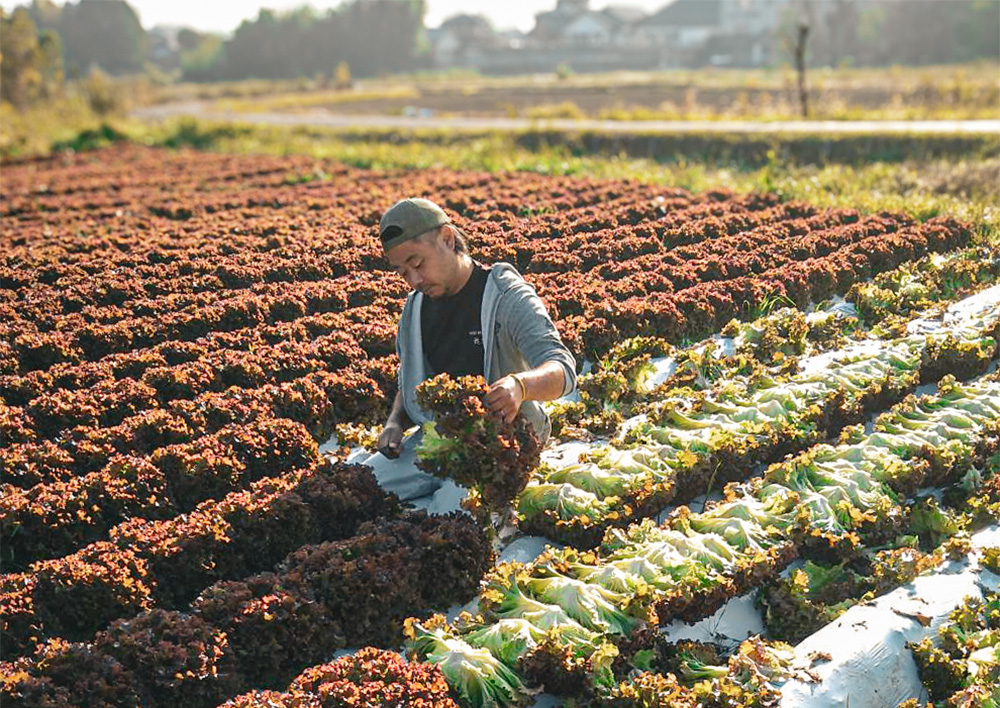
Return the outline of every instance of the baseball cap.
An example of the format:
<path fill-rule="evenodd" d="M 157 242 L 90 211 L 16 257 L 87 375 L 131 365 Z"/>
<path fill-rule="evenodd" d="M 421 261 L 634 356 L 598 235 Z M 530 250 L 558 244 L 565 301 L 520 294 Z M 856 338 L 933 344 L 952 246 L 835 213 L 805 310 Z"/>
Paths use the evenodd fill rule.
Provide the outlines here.
<path fill-rule="evenodd" d="M 449 218 L 441 208 L 429 200 L 421 198 L 407 198 L 397 202 L 385 212 L 380 221 L 380 238 L 384 249 L 388 250 L 404 242 L 451 222 Z"/>

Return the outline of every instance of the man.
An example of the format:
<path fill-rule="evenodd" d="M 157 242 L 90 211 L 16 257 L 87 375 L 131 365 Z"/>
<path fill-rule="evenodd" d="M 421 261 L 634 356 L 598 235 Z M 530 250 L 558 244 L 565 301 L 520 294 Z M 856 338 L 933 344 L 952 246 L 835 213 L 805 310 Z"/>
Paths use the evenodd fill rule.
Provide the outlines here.
<path fill-rule="evenodd" d="M 397 352 L 400 362 L 399 389 L 376 447 L 389 459 L 400 456 L 404 431 L 413 424 L 429 421 L 431 416 L 417 406 L 415 386 L 437 374 L 482 375 L 492 384 L 485 402 L 492 411 L 510 422 L 521 410 L 544 444 L 551 430 L 550 421 L 538 401 L 554 400 L 573 391 L 576 381 L 575 360 L 562 341 L 537 293 L 510 264 L 498 263 L 487 268 L 471 259 L 463 234 L 440 207 L 427 199 L 413 198 L 397 202 L 381 217 L 380 236 L 389 264 L 413 288 L 404 305 L 397 334 Z"/>

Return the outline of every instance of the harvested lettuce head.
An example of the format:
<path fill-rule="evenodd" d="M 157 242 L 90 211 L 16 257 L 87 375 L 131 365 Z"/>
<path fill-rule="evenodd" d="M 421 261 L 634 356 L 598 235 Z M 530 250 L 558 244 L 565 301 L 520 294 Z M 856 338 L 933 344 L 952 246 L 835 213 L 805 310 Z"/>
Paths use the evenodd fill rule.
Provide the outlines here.
<path fill-rule="evenodd" d="M 510 618 L 499 620 L 464 634 L 462 638 L 472 646 L 486 649 L 492 654 L 510 667 L 514 667 L 520 658 L 535 648 L 546 635 L 546 631 L 522 618 Z"/>
<path fill-rule="evenodd" d="M 612 496 L 621 496 L 628 492 L 629 485 L 634 483 L 634 475 L 615 469 L 603 469 L 595 464 L 577 463 L 554 468 L 547 468 L 543 467 L 540 471 L 545 482 L 559 484 L 570 484 L 593 494 L 602 499 Z"/>
<path fill-rule="evenodd" d="M 530 579 L 525 566 L 515 563 L 498 565 L 488 578 L 480 595 L 480 605 L 486 614 L 502 619 L 518 619 L 527 621 L 540 630 L 550 633 L 561 645 L 569 647 L 574 654 L 587 655 L 599 646 L 601 637 L 599 632 L 589 628 L 575 619 L 567 610 L 557 604 L 539 599 L 526 592 L 525 587 Z"/>
<path fill-rule="evenodd" d="M 417 449 L 417 466 L 436 476 L 447 477 L 473 490 L 466 506 L 477 512 L 483 510 L 485 516 L 494 511 L 505 511 L 527 482 L 529 474 L 539 465 L 541 445 L 531 426 L 521 414 L 510 424 L 490 412 L 484 401 L 490 387 L 482 377 L 460 377 L 455 379 L 443 374 L 419 384 L 416 394 L 419 405 L 433 414 L 434 420 L 425 424 L 423 439 Z"/>
<path fill-rule="evenodd" d="M 507 666 L 484 648 L 478 648 L 455 636 L 443 621 L 429 623 L 425 626 L 411 617 L 404 625 L 408 649 L 427 661 L 438 665 L 450 687 L 472 708 L 495 708 L 523 705 L 528 694 L 520 678 Z"/>
<path fill-rule="evenodd" d="M 563 575 L 552 569 L 541 566 L 535 572 L 546 577 L 532 577 L 525 580 L 524 585 L 536 597 L 560 606 L 575 620 L 589 629 L 596 631 L 627 635 L 639 624 L 639 619 L 628 616 L 623 607 L 631 597 L 627 594 L 613 591 L 599 585 Z"/>
<path fill-rule="evenodd" d="M 518 513 L 521 519 L 531 519 L 539 516 L 550 515 L 562 520 L 591 520 L 602 519 L 612 510 L 619 500 L 617 496 L 610 496 L 603 499 L 591 492 L 586 491 L 568 483 L 532 483 L 527 485 L 518 497 Z"/>

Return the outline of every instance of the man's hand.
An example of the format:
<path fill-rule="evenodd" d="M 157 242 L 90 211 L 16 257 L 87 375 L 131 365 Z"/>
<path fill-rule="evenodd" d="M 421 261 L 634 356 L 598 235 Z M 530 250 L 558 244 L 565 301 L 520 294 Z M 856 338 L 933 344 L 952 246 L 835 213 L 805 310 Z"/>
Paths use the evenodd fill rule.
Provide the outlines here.
<path fill-rule="evenodd" d="M 517 379 L 509 375 L 497 380 L 492 386 L 486 397 L 486 403 L 490 410 L 498 415 L 508 423 L 512 423 L 524 400 L 524 387 Z"/>
<path fill-rule="evenodd" d="M 394 422 L 390 422 L 385 425 L 377 443 L 377 450 L 386 457 L 392 459 L 398 458 L 402 449 L 402 444 L 403 430 L 401 425 Z"/>
<path fill-rule="evenodd" d="M 392 459 L 398 458 L 402 450 L 402 439 L 404 430 L 412 423 L 405 412 L 403 398 L 401 392 L 397 391 L 395 396 L 390 414 L 377 442 L 376 449 L 386 457 Z"/>

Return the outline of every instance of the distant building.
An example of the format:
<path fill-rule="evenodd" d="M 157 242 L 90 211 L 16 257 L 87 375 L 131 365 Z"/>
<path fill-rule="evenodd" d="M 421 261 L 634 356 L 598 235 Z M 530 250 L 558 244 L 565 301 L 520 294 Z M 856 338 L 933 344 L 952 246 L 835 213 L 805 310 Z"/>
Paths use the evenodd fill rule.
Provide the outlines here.
<path fill-rule="evenodd" d="M 624 5 L 610 6 L 598 11 L 589 9 L 589 0 L 558 0 L 556 8 L 536 15 L 536 25 L 528 36 L 529 41 L 545 47 L 560 45 L 613 46 L 627 44 L 635 25 L 647 17 L 647 13 L 640 8 Z"/>
<path fill-rule="evenodd" d="M 537 14 L 535 26 L 527 35 L 511 36 L 497 34 L 483 17 L 460 15 L 449 19 L 439 28 L 427 31 L 436 67 L 461 66 L 474 67 L 485 73 L 542 72 L 552 71 L 558 66 L 570 66 L 575 72 L 705 66 L 761 66 L 774 62 L 775 35 L 783 12 L 794 0 L 667 0 L 661 9 L 650 15 L 640 8 L 624 5 L 612 5 L 600 10 L 591 10 L 589 0 L 557 0 L 556 8 Z"/>
<path fill-rule="evenodd" d="M 709 64 L 740 66 L 759 66 L 770 62 L 772 58 L 773 33 L 778 27 L 782 10 L 789 5 L 789 0 L 675 0 L 642 22 L 635 32 L 635 41 L 660 48 L 662 67 L 688 67 Z"/>
<path fill-rule="evenodd" d="M 719 30 L 724 0 L 676 0 L 642 22 L 636 33 L 637 38 L 651 45 L 673 50 L 693 47 L 703 42 L 714 32 Z"/>
<path fill-rule="evenodd" d="M 557 0 L 557 5 L 555 9 L 550 11 L 539 13 L 535 16 L 536 22 L 535 26 L 528 36 L 531 41 L 544 43 L 563 40 L 563 29 L 580 16 L 588 11 L 589 0 Z"/>
<path fill-rule="evenodd" d="M 566 43 L 576 45 L 603 46 L 624 46 L 630 42 L 635 28 L 647 15 L 642 9 L 628 6 L 614 6 L 598 11 L 586 11 L 579 14 L 562 29 L 560 39 Z"/>
<path fill-rule="evenodd" d="M 485 17 L 478 15 L 461 14 L 449 18 L 443 22 L 441 26 L 428 32 L 429 37 L 433 42 L 434 53 L 437 61 L 443 64 L 450 64 L 460 57 L 463 50 L 486 37 L 490 37 L 493 33 L 493 28 Z"/>
<path fill-rule="evenodd" d="M 154 27 L 147 32 L 149 42 L 148 46 L 149 60 L 158 67 L 165 70 L 172 70 L 180 67 L 180 49 L 178 38 L 180 28 L 160 25 Z"/>

